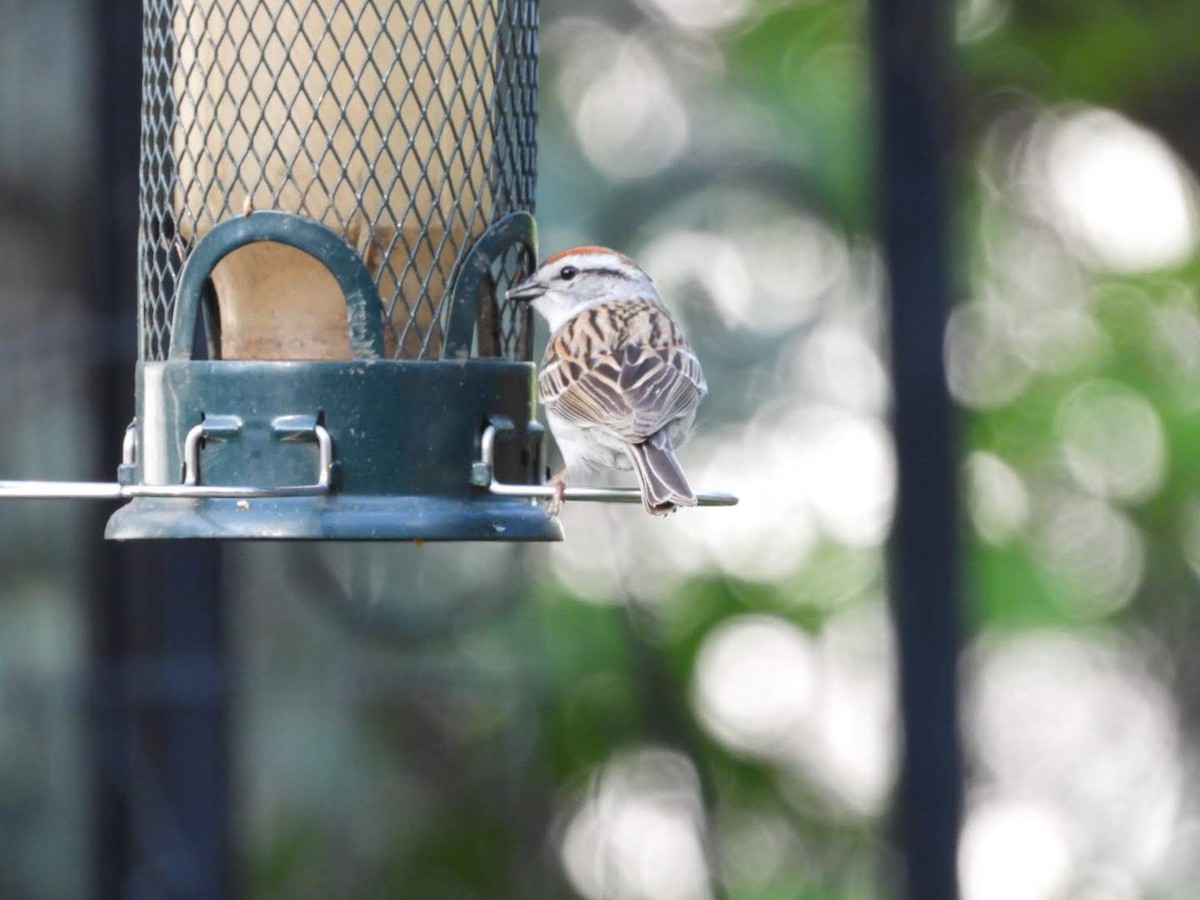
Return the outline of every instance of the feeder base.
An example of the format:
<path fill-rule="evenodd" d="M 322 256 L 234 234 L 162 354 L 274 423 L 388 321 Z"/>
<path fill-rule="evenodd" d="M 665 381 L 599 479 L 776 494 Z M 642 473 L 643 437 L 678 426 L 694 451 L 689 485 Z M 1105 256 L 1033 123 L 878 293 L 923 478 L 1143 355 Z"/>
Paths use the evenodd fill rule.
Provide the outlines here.
<path fill-rule="evenodd" d="M 136 498 L 113 514 L 106 527 L 106 538 L 115 540 L 193 538 L 241 540 L 313 540 L 524 541 L 563 541 L 562 525 L 544 509 L 533 504 L 514 506 L 513 500 L 488 496 L 468 500 L 437 497 L 370 497 L 337 495 L 324 498 L 299 497 L 243 500 Z"/>

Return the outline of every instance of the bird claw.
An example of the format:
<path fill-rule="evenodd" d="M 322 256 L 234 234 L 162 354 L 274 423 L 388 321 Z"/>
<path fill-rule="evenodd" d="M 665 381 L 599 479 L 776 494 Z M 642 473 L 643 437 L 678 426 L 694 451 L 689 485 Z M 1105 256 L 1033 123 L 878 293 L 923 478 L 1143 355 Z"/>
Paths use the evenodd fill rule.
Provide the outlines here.
<path fill-rule="evenodd" d="M 551 476 L 550 481 L 554 488 L 554 494 L 550 501 L 549 512 L 551 516 L 556 517 L 560 515 L 565 499 L 566 483 L 565 479 L 567 471 L 563 470 Z"/>

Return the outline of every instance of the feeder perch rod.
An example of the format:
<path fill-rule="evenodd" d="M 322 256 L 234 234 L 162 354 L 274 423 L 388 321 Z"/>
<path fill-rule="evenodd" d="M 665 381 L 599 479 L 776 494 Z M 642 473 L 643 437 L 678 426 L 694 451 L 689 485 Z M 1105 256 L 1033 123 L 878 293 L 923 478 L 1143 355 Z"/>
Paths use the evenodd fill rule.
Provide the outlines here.
<path fill-rule="evenodd" d="M 484 430 L 481 441 L 481 460 L 477 467 L 481 477 L 481 486 L 486 486 L 491 494 L 536 499 L 553 499 L 557 489 L 551 484 L 533 485 L 507 484 L 496 480 L 493 469 L 495 439 L 497 430 L 495 425 L 490 425 Z M 563 499 L 569 501 L 629 503 L 642 503 L 640 490 L 630 488 L 566 487 Z M 738 505 L 738 498 L 728 493 L 716 492 L 697 492 L 698 506 L 710 507 Z"/>
<path fill-rule="evenodd" d="M 294 440 L 312 436 L 319 446 L 318 480 L 314 484 L 272 487 L 199 485 L 200 448 L 204 438 L 217 439 L 231 436 L 240 426 L 240 420 L 230 416 L 215 416 L 191 428 L 185 441 L 183 483 L 175 485 L 122 484 L 115 482 L 21 481 L 0 481 L 0 499 L 105 499 L 118 500 L 139 497 L 204 499 L 259 499 L 285 497 L 321 496 L 330 493 L 333 461 L 333 441 L 327 430 L 310 416 L 281 416 L 273 423 L 276 433 L 284 440 Z M 124 446 L 125 464 L 131 464 L 135 446 L 127 437 Z"/>

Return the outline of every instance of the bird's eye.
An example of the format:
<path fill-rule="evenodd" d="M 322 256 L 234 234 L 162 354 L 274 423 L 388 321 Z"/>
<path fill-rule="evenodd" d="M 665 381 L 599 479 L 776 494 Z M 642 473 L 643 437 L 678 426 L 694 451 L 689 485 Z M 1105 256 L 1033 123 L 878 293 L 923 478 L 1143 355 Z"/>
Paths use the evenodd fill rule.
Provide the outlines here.
<path fill-rule="evenodd" d="M 579 274 L 579 270 L 573 266 L 565 266 L 559 271 L 559 276 L 562 280 L 567 281 L 571 280 Z"/>

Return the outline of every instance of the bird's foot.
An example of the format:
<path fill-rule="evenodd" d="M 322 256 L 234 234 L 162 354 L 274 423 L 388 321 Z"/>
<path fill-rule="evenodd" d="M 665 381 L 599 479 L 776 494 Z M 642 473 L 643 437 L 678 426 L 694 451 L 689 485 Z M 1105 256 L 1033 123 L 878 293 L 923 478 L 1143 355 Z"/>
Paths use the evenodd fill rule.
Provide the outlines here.
<path fill-rule="evenodd" d="M 554 488 L 554 493 L 549 506 L 549 511 L 552 516 L 557 517 L 560 515 L 565 500 L 566 482 L 566 468 L 550 476 L 549 482 Z"/>

